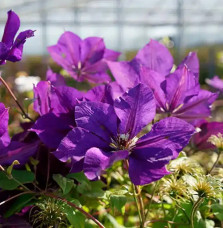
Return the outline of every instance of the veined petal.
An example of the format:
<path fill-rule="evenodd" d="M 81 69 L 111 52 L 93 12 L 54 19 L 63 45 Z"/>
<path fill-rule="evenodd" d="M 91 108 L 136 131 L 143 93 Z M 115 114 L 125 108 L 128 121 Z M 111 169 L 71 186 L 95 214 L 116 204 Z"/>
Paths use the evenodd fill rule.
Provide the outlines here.
<path fill-rule="evenodd" d="M 75 125 L 74 120 L 72 115 L 64 114 L 56 115 L 52 113 L 49 113 L 42 116 L 38 119 L 30 130 L 30 131 L 34 131 L 38 135 L 42 142 L 50 148 L 57 148 L 61 141 L 74 126 Z"/>
<path fill-rule="evenodd" d="M 107 61 L 108 66 L 112 73 L 116 81 L 123 89 L 125 91 L 133 87 L 139 83 L 140 81 L 139 76 L 134 67 L 132 62 L 117 62 Z"/>
<path fill-rule="evenodd" d="M 177 157 L 179 152 L 187 145 L 191 137 L 195 132 L 195 128 L 190 124 L 183 120 L 174 117 L 170 117 L 161 120 L 153 125 L 153 126 L 150 132 L 145 135 L 137 142 L 136 146 L 138 149 L 150 147 L 168 148 L 172 150 L 173 155 L 173 159 Z"/>
<path fill-rule="evenodd" d="M 58 148 L 54 154 L 58 159 L 64 162 L 71 158 L 72 158 L 73 165 L 74 164 L 84 158 L 85 155 L 88 149 L 95 146 L 96 147 L 107 149 L 108 145 L 107 143 L 106 143 L 100 138 L 88 131 L 82 128 L 78 127 L 76 127 L 68 133 L 64 139 L 61 142 Z"/>
<path fill-rule="evenodd" d="M 81 41 L 80 49 L 81 51 L 81 62 L 84 63 L 85 67 L 88 64 L 93 64 L 102 59 L 104 54 L 105 49 L 105 45 L 103 39 L 98 37 L 89 37 Z"/>
<path fill-rule="evenodd" d="M 157 180 L 161 179 L 164 176 L 170 174 L 166 169 L 165 165 L 171 160 L 172 154 L 170 149 L 166 148 L 146 148 L 148 149 L 143 149 L 139 151 L 137 149 L 134 157 L 133 155 L 129 157 L 129 176 L 133 184 L 138 185 L 145 185 Z M 137 154 L 137 150 L 140 154 L 138 157 Z M 140 157 L 144 155 L 146 156 L 143 158 Z M 148 156 L 150 155 L 151 157 Z"/>
<path fill-rule="evenodd" d="M 20 20 L 17 14 L 11 10 L 9 11 L 8 12 L 8 18 L 5 27 L 3 36 L 2 41 L 4 43 L 9 47 L 13 46 L 12 45 L 16 34 L 19 29 L 20 25 Z"/>
<path fill-rule="evenodd" d="M 26 41 L 26 39 L 34 36 L 34 31 L 30 30 L 27 30 L 20 33 L 19 34 L 16 39 L 8 55 L 7 60 L 14 62 L 19 61 L 22 59 L 23 49 L 24 44 Z"/>
<path fill-rule="evenodd" d="M 138 84 L 137 86 L 131 89 L 127 92 L 123 94 L 120 98 L 115 100 L 114 104 L 115 108 L 115 111 L 120 121 L 119 129 L 118 129 L 120 134 L 127 134 L 127 132 L 130 136 L 130 139 L 137 135 L 146 125 L 148 125 L 155 116 L 156 106 L 152 91 L 148 87 L 143 84 Z"/>
<path fill-rule="evenodd" d="M 8 132 L 8 124 L 9 116 L 8 109 L 6 109 L 3 103 L 0 103 L 0 149 L 4 148 L 4 147 L 8 146 L 8 145 L 10 142 L 10 138 Z"/>
<path fill-rule="evenodd" d="M 201 119 L 207 117 L 209 117 L 211 113 L 211 104 L 217 99 L 218 95 L 217 93 L 212 93 L 208 91 L 204 90 L 200 90 L 198 95 L 193 97 L 178 110 L 174 115 L 180 118 L 190 121 L 190 120 Z"/>
<path fill-rule="evenodd" d="M 161 75 L 165 75 L 169 74 L 170 70 L 172 69 L 173 63 L 173 58 L 169 51 L 165 46 L 161 44 L 157 41 L 153 40 L 152 39 L 149 43 L 140 50 L 139 51 L 136 56 L 137 59 L 140 59 L 143 64 L 144 65 L 150 69 L 155 71 L 161 74 Z"/>
<path fill-rule="evenodd" d="M 54 86 L 64 86 L 66 85 L 65 80 L 63 76 L 57 73 L 55 73 L 49 68 L 47 71 L 46 76 L 46 80 L 52 82 L 50 83 Z"/>
<path fill-rule="evenodd" d="M 97 179 L 102 173 L 102 171 L 103 171 L 110 167 L 115 162 L 119 160 L 122 160 L 128 157 L 128 151 L 122 151 L 110 152 L 106 152 L 98 148 L 94 147 L 92 148 L 91 148 L 87 151 L 85 156 L 83 170 L 88 179 L 93 180 Z"/>
<path fill-rule="evenodd" d="M 189 52 L 189 53 L 181 63 L 178 67 L 179 68 L 177 69 L 182 68 L 185 66 L 193 72 L 193 73 L 196 77 L 197 84 L 199 81 L 199 60 L 196 52 Z"/>
<path fill-rule="evenodd" d="M 84 128 L 100 137 L 104 140 L 110 143 L 111 138 L 112 136 L 116 136 L 117 132 L 117 122 L 118 120 L 114 110 L 113 106 L 110 105 L 105 103 L 88 101 L 86 102 L 82 102 L 78 105 L 76 106 L 75 111 L 75 118 L 77 126 L 80 127 Z"/>

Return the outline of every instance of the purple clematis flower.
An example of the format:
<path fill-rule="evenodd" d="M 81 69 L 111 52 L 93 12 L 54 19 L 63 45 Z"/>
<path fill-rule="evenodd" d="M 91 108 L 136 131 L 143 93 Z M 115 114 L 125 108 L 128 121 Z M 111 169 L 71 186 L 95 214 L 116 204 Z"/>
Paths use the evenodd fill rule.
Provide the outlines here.
<path fill-rule="evenodd" d="M 61 142 L 55 154 L 58 159 L 64 162 L 71 158 L 73 166 L 71 172 L 77 172 L 83 170 L 86 176 L 92 180 L 97 179 L 105 169 L 109 168 L 114 162 L 119 160 L 128 159 L 129 163 L 129 173 L 131 181 L 137 185 L 143 185 L 159 179 L 169 173 L 164 166 L 177 155 L 188 142 L 191 136 L 194 132 L 194 127 L 190 124 L 182 120 L 175 118 L 166 118 L 153 125 L 151 131 L 139 139 L 139 133 L 154 119 L 156 106 L 152 91 L 145 85 L 139 84 L 114 101 L 114 105 L 98 102 L 81 102 L 75 109 L 75 116 L 77 127 L 70 131 L 66 137 Z"/>
<path fill-rule="evenodd" d="M 83 99 L 83 93 L 71 87 L 66 86 L 62 76 L 54 73 L 49 69 L 47 73 L 47 79 L 50 81 L 40 81 L 34 88 L 34 110 L 40 114 L 40 116 L 30 130 L 35 132 L 40 138 L 44 144 L 51 148 L 57 148 L 57 147 L 64 136 L 75 126 L 74 115 L 74 110 L 77 103 L 77 99 Z"/>
<path fill-rule="evenodd" d="M 210 115 L 210 106 L 219 95 L 208 91 L 200 89 L 198 77 L 199 73 L 199 66 L 196 53 L 190 53 L 183 61 L 173 73 L 167 73 L 170 69 L 172 65 L 172 62 L 168 54 L 167 50 L 164 52 L 169 60 L 165 62 L 161 53 L 164 48 L 163 46 L 159 46 L 157 42 L 152 41 L 146 47 L 139 51 L 139 53 L 144 53 L 144 55 L 138 53 L 132 61 L 128 62 L 116 62 L 106 61 L 117 82 L 123 89 L 125 91 L 137 84 L 141 82 L 145 84 L 151 88 L 154 94 L 156 100 L 157 112 L 164 113 L 169 116 L 173 116 L 184 119 L 195 124 L 195 120 L 211 116 Z M 162 66 L 159 70 L 157 65 L 160 60 Z M 147 62 L 144 60 L 147 56 Z"/>
<path fill-rule="evenodd" d="M 197 127 L 201 129 L 200 130 L 198 133 L 194 134 L 191 140 L 192 145 L 197 149 L 200 150 L 213 149 L 217 148 L 214 145 L 207 141 L 211 135 L 217 135 L 218 133 L 222 133 L 223 135 L 223 123 L 221 122 L 209 122 L 205 120 L 203 120 L 199 122 L 197 125 Z"/>
<path fill-rule="evenodd" d="M 107 82 L 111 81 L 109 76 L 106 72 L 107 68 L 106 64 L 104 60 L 116 60 L 120 54 L 120 53 L 110 50 L 105 48 L 105 45 L 103 39 L 98 37 L 90 37 L 83 40 L 78 36 L 71 32 L 65 32 L 59 39 L 57 44 L 49 47 L 48 48 L 49 53 L 56 63 L 63 67 L 75 80 L 80 81 L 88 80 L 89 82 L 98 83 Z"/>
<path fill-rule="evenodd" d="M 27 38 L 34 36 L 34 31 L 32 30 L 26 30 L 18 34 L 18 35 L 15 40 L 15 36 L 20 26 L 20 20 L 17 14 L 11 10 L 9 11 L 8 12 L 8 18 L 6 23 L 2 40 L 0 43 L 0 65 L 5 64 L 6 60 L 14 62 L 19 61 L 22 59 L 23 48 L 24 42 L 25 44 Z"/>
<path fill-rule="evenodd" d="M 28 132 L 22 134 L 23 137 L 17 138 L 10 140 L 10 138 L 8 132 L 8 122 L 9 116 L 8 111 L 2 103 L 0 103 L 0 155 L 0 164 L 3 165 L 9 165 L 15 160 L 19 160 L 20 164 L 25 164 L 29 157 L 33 155 L 37 152 L 39 141 L 35 136 L 31 138 L 30 137 L 28 142 L 24 141 L 27 136 Z"/>
<path fill-rule="evenodd" d="M 219 76 L 215 76 L 211 79 L 206 79 L 206 83 L 212 87 L 220 91 L 221 92 L 223 92 L 223 80 L 218 77 Z"/>

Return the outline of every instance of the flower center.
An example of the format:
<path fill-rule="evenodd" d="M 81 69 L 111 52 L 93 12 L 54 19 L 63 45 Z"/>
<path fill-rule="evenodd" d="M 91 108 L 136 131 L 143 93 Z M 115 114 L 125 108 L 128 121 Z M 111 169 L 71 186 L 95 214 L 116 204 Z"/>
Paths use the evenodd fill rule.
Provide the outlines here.
<path fill-rule="evenodd" d="M 130 136 L 127 132 L 127 134 L 118 134 L 116 138 L 115 139 L 111 138 L 111 141 L 110 146 L 112 149 L 119 150 L 126 150 L 130 151 L 134 148 L 136 143 L 138 139 L 139 138 L 135 137 L 131 139 L 129 139 L 129 135 Z"/>

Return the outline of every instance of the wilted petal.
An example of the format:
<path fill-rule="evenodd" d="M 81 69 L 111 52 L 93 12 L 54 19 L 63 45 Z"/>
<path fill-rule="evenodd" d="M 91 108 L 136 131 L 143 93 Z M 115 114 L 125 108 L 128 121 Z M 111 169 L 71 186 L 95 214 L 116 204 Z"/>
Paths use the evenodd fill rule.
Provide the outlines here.
<path fill-rule="evenodd" d="M 114 110 L 113 106 L 110 105 L 105 103 L 87 101 L 89 102 L 82 102 L 78 105 L 76 106 L 75 111 L 75 120 L 78 127 L 81 127 L 88 130 L 88 131 L 92 132 L 108 142 L 110 142 L 110 138 L 113 136 L 116 136 L 117 132 L 117 122 L 118 120 Z"/>
<path fill-rule="evenodd" d="M 108 145 L 100 138 L 88 131 L 82 128 L 77 127 L 73 129 L 72 129 L 61 142 L 57 150 L 54 154 L 59 160 L 65 162 L 69 159 L 72 158 L 73 165 L 77 162 L 84 158 L 85 155 L 87 150 L 92 147 L 95 146 L 106 149 Z"/>
<path fill-rule="evenodd" d="M 19 61 L 22 59 L 23 49 L 24 44 L 26 41 L 26 39 L 31 37 L 34 36 L 34 31 L 30 30 L 27 30 L 20 33 L 19 34 L 16 39 L 8 55 L 7 60 L 14 62 Z"/>
<path fill-rule="evenodd" d="M 14 39 L 14 38 L 16 34 L 19 29 L 20 25 L 20 20 L 17 14 L 11 10 L 9 11 L 8 12 L 8 18 L 5 26 L 4 33 L 2 40 L 2 42 L 6 44 L 9 47 L 11 47 L 13 43 Z"/>
<path fill-rule="evenodd" d="M 140 60 L 143 64 L 144 65 L 150 69 L 155 71 L 161 74 L 161 75 L 165 75 L 169 74 L 170 70 L 172 69 L 173 63 L 173 58 L 169 51 L 165 46 L 161 44 L 157 41 L 153 40 L 152 39 L 149 43 L 140 50 L 138 52 L 136 56 L 137 59 L 141 59 Z"/>
<path fill-rule="evenodd" d="M 148 184 L 154 181 L 155 181 L 170 173 L 166 170 L 165 165 L 168 164 L 171 159 L 173 155 L 171 149 L 162 147 L 160 148 L 158 147 L 159 145 L 156 147 L 149 146 L 147 147 L 139 149 L 137 147 L 132 153 L 129 158 L 129 175 L 132 182 L 136 185 L 143 185 Z"/>
<path fill-rule="evenodd" d="M 190 124 L 183 120 L 174 117 L 170 117 L 161 120 L 153 125 L 153 126 L 150 132 L 145 135 L 140 139 L 139 140 L 136 145 L 138 149 L 150 147 L 169 148 L 171 149 L 173 154 L 173 158 L 176 158 L 178 154 L 188 143 L 191 137 L 195 132 L 195 128 Z"/>
<path fill-rule="evenodd" d="M 92 148 L 90 148 L 86 153 L 84 161 L 84 167 L 83 165 L 84 172 L 88 179 L 93 180 L 97 179 L 102 173 L 102 171 L 103 171 L 110 167 L 115 162 L 119 160 L 123 160 L 123 159 L 127 158 L 129 152 L 127 151 L 120 151 L 110 152 L 106 152 L 98 148 L 94 147 Z"/>
<path fill-rule="evenodd" d="M 130 134 L 130 138 L 132 138 L 138 134 L 146 125 L 148 125 L 155 116 L 156 106 L 152 91 L 146 86 L 142 84 L 140 84 L 135 87 L 131 89 L 120 97 L 120 98 L 115 100 L 114 104 L 115 108 L 115 111 L 120 121 L 119 129 L 119 133 L 121 134 L 125 134 L 129 133 Z"/>
<path fill-rule="evenodd" d="M 71 116 L 67 114 L 61 114 L 57 116 L 53 113 L 49 113 L 42 116 L 38 119 L 30 130 L 36 132 L 36 133 L 44 144 L 51 148 L 57 148 L 61 141 L 74 126 L 75 125 L 74 120 L 72 114 Z"/>

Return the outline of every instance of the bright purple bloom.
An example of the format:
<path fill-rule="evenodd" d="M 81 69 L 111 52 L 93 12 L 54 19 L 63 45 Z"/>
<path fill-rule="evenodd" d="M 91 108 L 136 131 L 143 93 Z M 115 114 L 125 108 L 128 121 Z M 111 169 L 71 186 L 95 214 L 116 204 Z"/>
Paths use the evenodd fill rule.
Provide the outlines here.
<path fill-rule="evenodd" d="M 12 10 L 8 11 L 8 18 L 6 23 L 2 40 L 0 43 L 0 65 L 5 64 L 6 60 L 14 62 L 19 61 L 22 59 L 23 48 L 24 42 L 25 44 L 27 38 L 34 36 L 34 31 L 32 30 L 26 30 L 18 34 L 18 35 L 15 40 L 15 38 L 16 34 L 19 29 L 20 25 L 20 20 L 17 14 L 16 14 Z"/>
<path fill-rule="evenodd" d="M 198 77 L 199 73 L 199 66 L 197 57 L 195 53 L 190 53 L 173 73 L 166 74 L 171 67 L 172 62 L 170 57 L 167 57 L 168 61 L 165 63 L 162 54 L 163 46 L 159 46 L 157 42 L 151 41 L 147 47 L 150 51 L 144 48 L 138 52 L 148 54 L 141 55 L 137 54 L 133 60 L 129 62 L 116 62 L 106 61 L 113 75 L 118 83 L 123 89 L 125 91 L 139 83 L 144 83 L 152 89 L 156 100 L 157 110 L 160 113 L 165 113 L 169 116 L 173 116 L 184 119 L 190 122 L 194 122 L 195 120 L 211 116 L 210 115 L 210 106 L 219 95 L 208 91 L 200 89 Z M 160 61 L 162 67 L 158 68 L 157 63 Z M 166 50 L 164 56 L 169 56 Z M 147 62 L 144 60 L 147 56 Z M 152 54 L 154 49 L 154 55 Z"/>
<path fill-rule="evenodd" d="M 34 110 L 38 112 L 41 116 L 35 123 L 30 130 L 36 132 L 44 144 L 51 148 L 57 148 L 57 147 L 64 136 L 75 126 L 74 113 L 75 108 L 78 99 L 83 99 L 83 93 L 71 87 L 65 86 L 63 81 L 60 75 L 56 74 L 51 71 L 47 71 L 47 79 L 52 81 L 40 81 L 34 88 Z"/>
<path fill-rule="evenodd" d="M 65 32 L 59 39 L 57 44 L 49 47 L 48 48 L 49 53 L 56 63 L 63 67 L 75 80 L 80 81 L 88 80 L 89 82 L 98 83 L 107 82 L 111 81 L 110 76 L 106 73 L 107 69 L 106 64 L 104 60 L 116 60 L 120 54 L 120 53 L 107 49 L 106 48 L 103 39 L 98 37 L 90 37 L 83 40 L 75 34 L 71 32 Z"/>
<path fill-rule="evenodd" d="M 201 129 L 200 130 L 199 132 L 193 135 L 191 142 L 192 144 L 195 148 L 200 150 L 213 149 L 216 147 L 208 141 L 209 137 L 212 135 L 217 135 L 218 133 L 222 133 L 223 135 L 223 123 L 221 122 L 209 122 L 205 120 L 203 120 L 196 126 Z"/>
<path fill-rule="evenodd" d="M 97 102 L 81 102 L 75 109 L 75 118 L 77 127 L 70 131 L 66 137 L 62 141 L 55 154 L 57 158 L 64 162 L 71 158 L 73 166 L 72 172 L 84 170 L 85 175 L 92 180 L 97 179 L 105 169 L 109 168 L 116 160 L 129 159 L 129 174 L 132 182 L 137 185 L 143 185 L 159 179 L 170 172 L 166 170 L 165 166 L 170 160 L 176 157 L 178 153 L 188 142 L 194 131 L 194 127 L 186 122 L 176 118 L 166 118 L 153 125 L 152 130 L 141 138 L 138 138 L 138 133 L 151 122 L 155 115 L 156 106 L 152 91 L 145 85 L 139 84 L 114 101 L 114 106 L 105 103 Z"/>
<path fill-rule="evenodd" d="M 222 92 L 223 92 L 223 80 L 218 77 L 219 76 L 215 76 L 211 79 L 206 79 L 206 83 L 212 87 Z"/>
<path fill-rule="evenodd" d="M 3 148 L 7 147 L 10 142 L 10 138 L 8 132 L 8 120 L 9 118 L 8 109 L 6 109 L 3 103 L 0 103 L 0 152 Z"/>
<path fill-rule="evenodd" d="M 0 164 L 3 165 L 7 164 L 7 165 L 11 164 L 14 160 L 19 160 L 20 164 L 24 164 L 28 159 L 28 158 L 36 153 L 39 143 L 39 142 L 35 137 L 31 137 L 34 139 L 29 139 L 27 144 L 25 140 L 26 137 L 28 137 L 28 132 L 22 134 L 22 136 L 20 139 L 16 138 L 11 140 L 10 139 L 8 132 L 8 122 L 9 116 L 8 111 L 2 103 L 0 103 Z"/>

